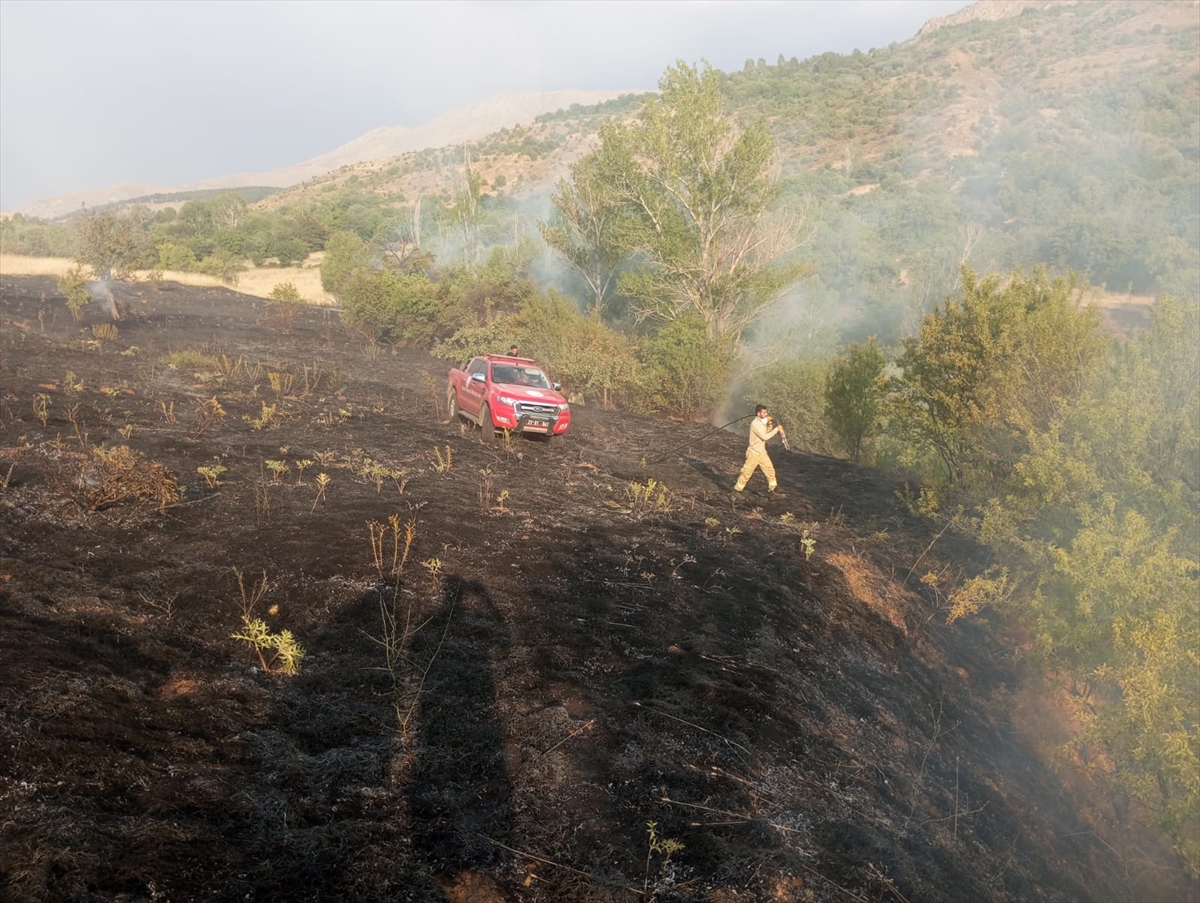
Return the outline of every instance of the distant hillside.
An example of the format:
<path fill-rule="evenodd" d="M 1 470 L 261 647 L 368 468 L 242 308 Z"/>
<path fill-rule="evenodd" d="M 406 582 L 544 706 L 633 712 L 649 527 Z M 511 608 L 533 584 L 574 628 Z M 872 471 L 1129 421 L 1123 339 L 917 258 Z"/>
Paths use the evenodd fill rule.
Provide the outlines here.
<path fill-rule="evenodd" d="M 828 53 L 802 60 L 780 53 L 774 65 L 758 62 L 721 76 L 727 109 L 744 121 L 762 117 L 771 125 L 779 148 L 781 204 L 807 213 L 810 241 L 800 252 L 817 270 L 777 307 L 781 322 L 763 323 L 763 331 L 816 354 L 873 335 L 888 343 L 910 333 L 932 307 L 958 288 L 962 265 L 986 272 L 1045 266 L 1057 272 L 1074 270 L 1135 320 L 1147 299 L 1161 294 L 1200 295 L 1200 17 L 1195 3 L 1143 0 L 1082 0 L 1072 3 L 1005 0 L 978 4 L 929 24 L 912 40 L 867 52 Z M 276 183 L 316 173 L 256 201 L 233 235 L 216 236 L 217 225 L 199 207 L 173 223 L 167 210 L 147 240 L 147 257 L 165 240 L 202 263 L 220 247 L 254 261 L 295 261 L 323 248 L 328 235 L 349 229 L 364 241 L 391 242 L 407 231 L 442 264 L 526 237 L 537 238 L 536 221 L 547 216 L 552 188 L 594 144 L 606 118 L 634 116 L 646 95 L 628 94 L 589 104 L 585 95 L 540 95 L 522 123 L 492 128 L 482 108 L 445 115 L 421 130 L 382 129 L 290 171 Z M 70 246 L 71 235 L 43 236 L 29 223 L 16 223 L 3 233 L 10 252 L 37 256 Z M 467 182 L 467 166 L 479 206 L 469 249 L 455 223 L 455 199 Z M 516 109 L 499 97 L 490 106 L 493 121 L 512 122 Z M 543 274 L 569 295 L 574 291 L 550 263 Z M 269 187 L 266 175 L 243 177 Z M 398 153 L 394 148 L 442 141 Z M 175 194 L 174 207 L 193 198 Z"/>
<path fill-rule="evenodd" d="M 39 218 L 50 219 L 73 213 L 82 206 L 96 207 L 151 195 L 257 186 L 287 187 L 344 166 L 428 148 L 460 143 L 481 138 L 500 129 L 532 122 L 539 116 L 578 104 L 595 105 L 630 91 L 559 90 L 559 91 L 498 94 L 479 103 L 449 111 L 418 127 L 388 126 L 375 129 L 335 149 L 305 161 L 266 172 L 237 173 L 204 180 L 188 186 L 172 187 L 140 183 L 128 183 L 29 202 L 12 211 Z"/>
<path fill-rule="evenodd" d="M 931 21 L 914 40 L 865 53 L 825 54 L 802 61 L 780 55 L 776 65 L 754 64 L 724 77 L 729 108 L 744 117 L 766 116 L 780 147 L 785 202 L 810 209 L 815 234 L 807 252 L 819 264 L 819 276 L 805 285 L 803 304 L 832 314 L 845 330 L 886 335 L 901 332 L 955 285 L 961 263 L 987 270 L 1036 266 L 1078 270 L 1097 287 L 1129 295 L 1196 294 L 1200 259 L 1200 21 L 1195 4 L 1138 0 L 1062 3 L 1039 0 L 977 3 L 955 15 Z M 372 195 L 390 207 L 412 206 L 418 197 L 449 201 L 469 151 L 473 172 L 481 176 L 497 218 L 516 216 L 522 200 L 545 197 L 574 161 L 593 147 L 598 127 L 608 115 L 633 115 L 634 103 L 573 111 L 468 142 L 344 167 L 259 202 L 265 209 L 292 209 L 351 190 L 359 203 Z"/>

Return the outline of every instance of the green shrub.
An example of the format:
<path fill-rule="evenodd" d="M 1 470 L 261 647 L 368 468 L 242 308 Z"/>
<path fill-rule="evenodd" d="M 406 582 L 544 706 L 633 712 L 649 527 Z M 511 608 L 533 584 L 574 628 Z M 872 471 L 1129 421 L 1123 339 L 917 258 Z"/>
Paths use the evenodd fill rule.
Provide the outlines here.
<path fill-rule="evenodd" d="M 58 289 L 65 296 L 67 305 L 76 323 L 81 319 L 83 309 L 90 300 L 90 293 L 87 286 L 87 279 L 81 266 L 75 265 L 58 279 Z"/>
<path fill-rule="evenodd" d="M 688 421 L 706 417 L 725 396 L 734 358 L 733 347 L 725 340 L 708 338 L 704 321 L 698 314 L 690 313 L 667 324 L 646 343 L 641 388 L 635 401 L 636 406 L 645 410 L 665 412 Z"/>
<path fill-rule="evenodd" d="M 304 299 L 300 294 L 294 283 L 289 282 L 281 283 L 275 285 L 270 293 L 271 301 L 277 304 L 300 304 L 304 303 Z"/>
<path fill-rule="evenodd" d="M 748 405 L 760 403 L 768 406 L 778 422 L 785 425 L 791 447 L 831 456 L 837 451 L 839 443 L 825 412 L 825 392 L 828 364 L 823 360 L 815 358 L 801 358 L 779 363 L 756 372 L 746 381 L 742 400 Z"/>
<path fill-rule="evenodd" d="M 340 293 L 347 325 L 372 339 L 424 348 L 430 347 L 440 331 L 442 320 L 437 288 L 423 274 L 406 275 L 396 271 L 359 269 L 352 273 L 343 285 Z"/>

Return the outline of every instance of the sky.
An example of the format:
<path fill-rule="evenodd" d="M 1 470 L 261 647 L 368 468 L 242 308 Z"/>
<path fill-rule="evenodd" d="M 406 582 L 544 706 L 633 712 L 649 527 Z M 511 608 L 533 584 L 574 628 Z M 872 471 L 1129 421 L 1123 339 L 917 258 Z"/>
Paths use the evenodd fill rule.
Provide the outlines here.
<path fill-rule="evenodd" d="M 912 38 L 926 20 L 962 9 L 967 0 L 672 0 L 668 2 L 517 2 L 358 2 L 222 0 L 156 2 L 0 0 L 0 211 L 34 200 L 131 181 L 173 187 L 234 173 L 273 170 L 334 149 L 376 127 L 421 125 L 439 114 L 505 92 L 575 89 L 654 89 L 663 71 L 677 60 L 706 61 L 725 72 L 742 68 L 746 60 L 864 51 Z"/>

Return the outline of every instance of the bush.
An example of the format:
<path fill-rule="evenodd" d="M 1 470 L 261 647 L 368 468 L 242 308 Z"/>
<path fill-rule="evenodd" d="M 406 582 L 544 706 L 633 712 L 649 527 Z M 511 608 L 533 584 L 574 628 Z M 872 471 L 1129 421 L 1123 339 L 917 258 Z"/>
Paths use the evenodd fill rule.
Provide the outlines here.
<path fill-rule="evenodd" d="M 199 272 L 218 278 L 226 285 L 237 286 L 239 274 L 246 270 L 246 265 L 242 260 L 226 251 L 218 251 L 201 261 L 197 268 Z"/>
<path fill-rule="evenodd" d="M 290 282 L 276 284 L 270 293 L 269 306 L 282 326 L 289 328 L 294 324 L 295 320 L 301 309 L 306 303 L 294 284 Z"/>
<path fill-rule="evenodd" d="M 616 398 L 629 396 L 637 387 L 640 368 L 635 340 L 611 329 L 594 316 L 582 314 L 560 295 L 552 290 L 526 299 L 514 320 L 515 334 L 525 352 L 541 361 L 554 378 L 562 382 L 570 394 L 578 393 L 597 400 L 605 407 L 614 406 Z"/>
<path fill-rule="evenodd" d="M 379 271 L 360 269 L 352 273 L 342 287 L 341 296 L 347 325 L 357 330 L 370 339 L 425 348 L 430 347 L 441 327 L 441 308 L 436 287 L 424 275 L 407 275 L 394 271 Z"/>
<path fill-rule="evenodd" d="M 501 316 L 484 326 L 463 326 L 448 338 L 435 344 L 431 352 L 433 356 L 452 364 L 463 365 L 472 357 L 486 353 L 495 353 L 507 349 L 515 340 L 510 318 Z"/>
<path fill-rule="evenodd" d="M 294 283 L 288 282 L 276 284 L 270 293 L 271 300 L 276 304 L 300 304 L 304 303 L 304 299 L 300 294 Z"/>
<path fill-rule="evenodd" d="M 67 305 L 75 322 L 79 322 L 82 316 L 83 309 L 90 300 L 90 293 L 87 286 L 87 279 L 81 266 L 75 265 L 57 280 L 59 291 L 65 296 Z"/>
<path fill-rule="evenodd" d="M 704 322 L 698 314 L 690 313 L 663 327 L 646 345 L 643 376 L 636 405 L 644 410 L 663 411 L 688 421 L 706 417 L 725 396 L 734 358 L 732 346 L 723 340 L 708 338 Z"/>
<path fill-rule="evenodd" d="M 838 447 L 837 439 L 825 414 L 825 390 L 828 366 L 824 359 L 804 358 L 779 363 L 756 372 L 746 383 L 743 399 L 746 404 L 762 403 L 769 407 L 777 421 L 785 425 L 792 447 L 832 456 Z"/>
<path fill-rule="evenodd" d="M 331 234 L 325 246 L 325 256 L 320 267 L 321 280 L 323 289 L 341 300 L 342 289 L 356 270 L 367 267 L 370 263 L 370 254 L 365 242 L 356 234 L 347 230 Z"/>

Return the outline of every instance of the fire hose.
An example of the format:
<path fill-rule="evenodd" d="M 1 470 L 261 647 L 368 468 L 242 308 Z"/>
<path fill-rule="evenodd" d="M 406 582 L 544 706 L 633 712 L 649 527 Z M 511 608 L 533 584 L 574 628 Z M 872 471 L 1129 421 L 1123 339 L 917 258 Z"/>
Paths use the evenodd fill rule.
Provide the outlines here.
<path fill-rule="evenodd" d="M 661 460 L 679 450 L 701 441 L 736 424 L 751 418 L 755 414 L 748 414 L 713 430 L 695 439 L 689 441 L 649 460 L 656 461 Z M 780 436 L 782 444 L 785 450 L 791 450 L 785 433 L 780 426 Z M 768 424 L 772 429 L 776 424 L 773 418 L 768 418 Z"/>

